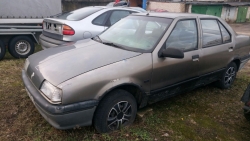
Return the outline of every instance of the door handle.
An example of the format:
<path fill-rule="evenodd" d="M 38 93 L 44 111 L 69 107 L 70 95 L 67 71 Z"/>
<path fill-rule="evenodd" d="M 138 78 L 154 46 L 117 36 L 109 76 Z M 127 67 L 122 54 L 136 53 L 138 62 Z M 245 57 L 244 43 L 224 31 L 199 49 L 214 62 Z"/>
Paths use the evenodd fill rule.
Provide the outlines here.
<path fill-rule="evenodd" d="M 193 61 L 199 61 L 199 55 L 193 55 L 192 58 Z"/>
<path fill-rule="evenodd" d="M 233 47 L 229 47 L 228 51 L 231 52 L 233 51 Z"/>

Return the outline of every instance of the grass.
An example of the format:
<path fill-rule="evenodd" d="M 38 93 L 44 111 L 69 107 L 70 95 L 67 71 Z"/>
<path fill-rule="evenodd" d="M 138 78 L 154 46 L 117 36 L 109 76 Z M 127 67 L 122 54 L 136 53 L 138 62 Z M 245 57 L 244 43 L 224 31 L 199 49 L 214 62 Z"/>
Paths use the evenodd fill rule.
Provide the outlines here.
<path fill-rule="evenodd" d="M 24 59 L 14 59 L 8 53 L 0 63 L 0 140 L 33 140 L 37 141 L 48 140 L 70 141 L 81 140 L 87 141 L 96 140 L 102 141 L 106 140 L 111 141 L 117 140 L 121 141 L 130 140 L 170 140 L 186 141 L 197 140 L 205 140 L 212 141 L 216 140 L 235 141 L 243 141 L 250 140 L 250 123 L 246 121 L 243 115 L 242 110 L 243 103 L 239 101 L 250 80 L 250 62 L 243 70 L 239 72 L 236 80 L 232 88 L 228 90 L 222 90 L 217 88 L 212 85 L 205 86 L 170 99 L 165 100 L 146 107 L 147 108 L 151 108 L 154 110 L 146 114 L 143 120 L 137 118 L 134 124 L 128 128 L 125 128 L 115 132 L 107 134 L 98 134 L 92 126 L 88 127 L 82 127 L 77 129 L 65 130 L 58 130 L 49 125 L 38 112 L 26 93 L 21 78 L 21 70 L 24 63 Z M 167 133 L 167 136 L 162 136 Z"/>

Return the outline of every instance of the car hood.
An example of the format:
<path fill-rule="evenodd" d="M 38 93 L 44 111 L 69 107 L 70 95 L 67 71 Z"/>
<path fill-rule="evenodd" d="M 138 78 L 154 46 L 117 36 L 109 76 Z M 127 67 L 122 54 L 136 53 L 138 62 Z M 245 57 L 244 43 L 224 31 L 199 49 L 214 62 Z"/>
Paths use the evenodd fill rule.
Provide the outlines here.
<path fill-rule="evenodd" d="M 44 80 L 48 80 L 51 83 L 56 86 L 63 82 L 76 76 L 95 69 L 123 60 L 137 56 L 141 54 L 141 53 L 129 51 L 105 45 L 101 43 L 95 41 L 89 39 L 54 48 L 47 49 L 34 54 L 28 57 L 30 64 L 27 70 L 28 75 L 36 86 L 39 88 L 41 84 Z"/>

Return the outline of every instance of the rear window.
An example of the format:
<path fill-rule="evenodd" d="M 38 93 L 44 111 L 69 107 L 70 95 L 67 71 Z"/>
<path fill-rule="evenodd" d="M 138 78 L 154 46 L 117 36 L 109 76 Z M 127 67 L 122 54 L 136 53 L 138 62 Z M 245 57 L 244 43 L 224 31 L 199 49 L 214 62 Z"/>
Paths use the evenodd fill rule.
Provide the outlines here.
<path fill-rule="evenodd" d="M 83 8 L 73 11 L 65 13 L 63 13 L 62 15 L 58 15 L 57 17 L 54 18 L 66 20 L 75 21 L 81 20 L 98 11 L 102 9 L 103 8 L 97 7 L 86 7 L 84 8 Z"/>

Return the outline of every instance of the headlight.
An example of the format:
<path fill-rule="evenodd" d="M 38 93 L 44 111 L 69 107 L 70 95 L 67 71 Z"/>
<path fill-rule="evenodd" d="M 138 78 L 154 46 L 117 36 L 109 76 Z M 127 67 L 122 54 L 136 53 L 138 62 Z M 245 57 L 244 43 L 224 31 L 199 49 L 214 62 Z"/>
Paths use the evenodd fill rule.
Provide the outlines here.
<path fill-rule="evenodd" d="M 52 85 L 52 84 L 45 80 L 42 85 L 41 89 L 40 89 L 47 98 L 53 102 L 57 102 L 55 103 L 61 102 L 62 96 L 62 90 Z"/>
<path fill-rule="evenodd" d="M 24 70 L 27 71 L 27 69 L 30 63 L 28 59 L 29 58 L 27 58 L 24 65 Z"/>

